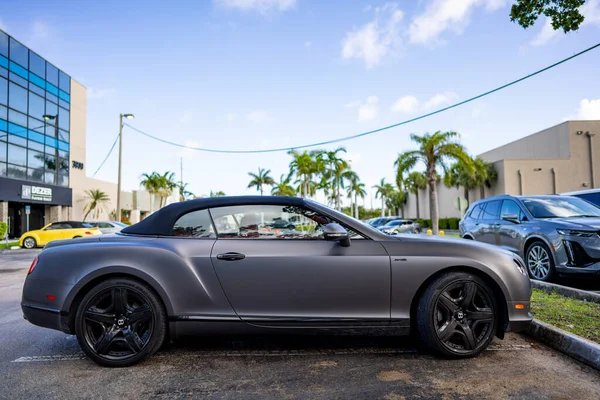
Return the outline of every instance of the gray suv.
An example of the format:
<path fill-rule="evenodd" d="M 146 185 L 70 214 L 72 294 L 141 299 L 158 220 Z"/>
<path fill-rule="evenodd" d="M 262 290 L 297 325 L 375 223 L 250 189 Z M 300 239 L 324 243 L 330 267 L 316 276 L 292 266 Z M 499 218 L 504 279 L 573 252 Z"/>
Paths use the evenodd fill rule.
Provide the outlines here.
<path fill-rule="evenodd" d="M 459 226 L 461 237 L 500 246 L 521 256 L 525 261 L 529 275 L 532 279 L 549 281 L 558 274 L 600 274 L 600 208 L 578 197 L 553 195 L 541 196 L 515 196 L 503 195 L 482 200 L 473 204 L 467 211 Z"/>

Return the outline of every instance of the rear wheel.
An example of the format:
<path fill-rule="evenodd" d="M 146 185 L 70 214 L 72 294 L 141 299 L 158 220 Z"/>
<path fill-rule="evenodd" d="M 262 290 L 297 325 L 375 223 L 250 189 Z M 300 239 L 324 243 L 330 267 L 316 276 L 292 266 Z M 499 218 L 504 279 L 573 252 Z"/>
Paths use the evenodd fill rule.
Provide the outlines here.
<path fill-rule="evenodd" d="M 553 259 L 552 254 L 546 244 L 540 241 L 534 241 L 528 248 L 526 252 L 526 259 L 528 274 L 533 279 L 543 281 L 550 281 L 554 278 L 555 272 L 554 260 Z"/>
<path fill-rule="evenodd" d="M 32 249 L 36 247 L 37 245 L 37 244 L 36 240 L 32 237 L 28 237 L 23 240 L 23 247 L 27 249 Z"/>
<path fill-rule="evenodd" d="M 160 348 L 164 341 L 166 333 L 166 314 L 159 298 L 149 287 L 134 280 L 126 279 L 109 279 L 92 288 L 84 297 L 77 310 L 75 324 L 76 337 L 83 351 L 95 362 L 100 365 L 110 367 L 127 367 L 138 363 L 148 358 Z"/>
<path fill-rule="evenodd" d="M 495 334 L 498 321 L 496 300 L 491 289 L 482 279 L 474 275 L 463 272 L 451 272 L 441 276 L 428 287 L 420 299 L 417 308 L 417 332 L 422 343 L 432 352 L 450 358 L 466 358 L 475 356 L 481 352 L 489 345 Z"/>

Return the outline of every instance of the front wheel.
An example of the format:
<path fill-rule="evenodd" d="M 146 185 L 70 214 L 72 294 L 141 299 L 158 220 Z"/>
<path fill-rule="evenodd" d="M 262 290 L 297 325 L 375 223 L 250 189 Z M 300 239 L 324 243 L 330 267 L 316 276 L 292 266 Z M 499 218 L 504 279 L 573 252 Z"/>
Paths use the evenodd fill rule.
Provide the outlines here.
<path fill-rule="evenodd" d="M 465 272 L 451 272 L 441 276 L 432 283 L 423 294 L 418 303 L 416 317 L 418 335 L 423 344 L 431 351 L 439 355 L 450 358 L 466 358 L 475 356 L 487 348 L 495 334 L 498 322 L 496 301 L 492 290 L 483 280 L 476 276 Z"/>
<path fill-rule="evenodd" d="M 555 267 L 553 257 L 547 245 L 540 241 L 534 241 L 528 248 L 526 252 L 526 259 L 528 274 L 533 279 L 548 282 L 552 280 L 555 274 Z"/>
<path fill-rule="evenodd" d="M 32 237 L 28 237 L 24 239 L 23 243 L 23 247 L 27 249 L 32 249 L 36 247 L 37 245 L 37 244 L 36 240 Z"/>
<path fill-rule="evenodd" d="M 166 314 L 160 298 L 147 286 L 134 280 L 126 279 L 109 279 L 92 288 L 83 298 L 76 312 L 75 329 L 77 339 L 83 351 L 95 362 L 100 365 L 110 367 L 125 367 L 133 365 L 145 360 L 158 350 L 164 342 L 166 334 Z"/>

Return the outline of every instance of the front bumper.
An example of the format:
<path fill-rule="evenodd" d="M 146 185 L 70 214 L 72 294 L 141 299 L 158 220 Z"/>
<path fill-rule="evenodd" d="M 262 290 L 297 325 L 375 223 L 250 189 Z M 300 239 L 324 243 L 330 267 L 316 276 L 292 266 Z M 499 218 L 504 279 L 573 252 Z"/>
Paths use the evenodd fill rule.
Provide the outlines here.
<path fill-rule="evenodd" d="M 533 319 L 533 317 L 530 311 L 530 301 L 507 301 L 508 321 L 508 325 L 505 331 L 515 332 L 524 331 L 528 329 Z M 523 304 L 525 307 L 522 309 L 518 309 L 514 307 L 518 304 Z"/>

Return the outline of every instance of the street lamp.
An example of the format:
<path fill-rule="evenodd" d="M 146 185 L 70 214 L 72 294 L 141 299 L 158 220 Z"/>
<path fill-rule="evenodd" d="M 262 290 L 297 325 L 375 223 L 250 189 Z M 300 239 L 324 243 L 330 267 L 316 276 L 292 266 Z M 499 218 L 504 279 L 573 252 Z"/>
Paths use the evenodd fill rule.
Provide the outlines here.
<path fill-rule="evenodd" d="M 122 158 L 122 138 L 123 118 L 130 119 L 134 118 L 134 114 L 120 114 L 120 118 L 119 141 L 119 148 L 118 171 L 118 177 L 117 200 L 117 210 L 116 208 L 117 216 L 117 221 L 121 222 L 121 180 Z"/>
<path fill-rule="evenodd" d="M 54 121 L 54 129 L 55 133 L 54 135 L 57 141 L 59 138 L 59 116 L 58 114 L 54 115 L 43 114 L 45 115 L 42 116 L 45 121 Z M 59 167 L 58 150 L 58 146 L 56 141 L 55 151 L 54 149 L 55 155 L 54 153 L 55 159 L 55 167 L 54 176 L 55 174 L 54 180 L 55 184 L 58 184 L 58 171 Z"/>

